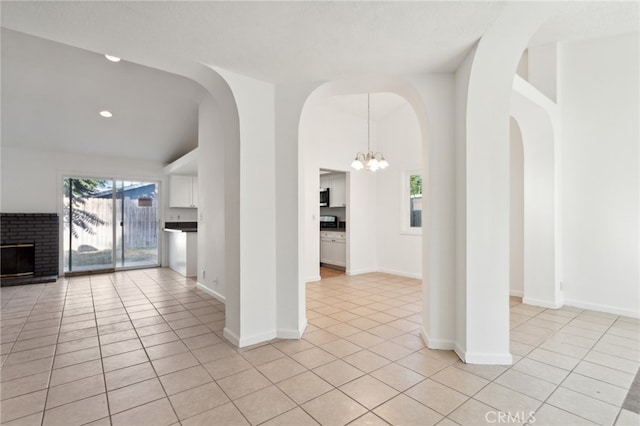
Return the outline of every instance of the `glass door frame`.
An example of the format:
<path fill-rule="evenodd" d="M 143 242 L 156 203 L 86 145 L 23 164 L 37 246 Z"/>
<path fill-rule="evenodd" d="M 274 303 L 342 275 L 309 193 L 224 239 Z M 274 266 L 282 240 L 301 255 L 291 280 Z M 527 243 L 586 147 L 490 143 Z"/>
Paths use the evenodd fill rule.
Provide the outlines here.
<path fill-rule="evenodd" d="M 59 226 L 60 262 L 62 275 L 80 275 L 87 274 L 152 268 L 161 266 L 163 257 L 163 243 L 164 239 L 161 233 L 162 229 L 161 225 L 164 219 L 162 178 L 118 177 L 107 177 L 84 173 L 59 173 L 59 184 L 58 188 L 59 192 Z M 65 233 L 64 210 L 65 206 L 64 195 L 64 181 L 68 179 L 88 179 L 107 180 L 112 182 L 112 199 L 113 205 L 111 219 L 113 224 L 112 229 L 112 259 L 111 267 L 106 267 L 102 269 L 88 270 L 66 270 L 70 263 L 64 262 L 65 240 Z M 116 222 L 117 216 L 117 208 L 116 181 L 131 181 L 152 183 L 156 185 L 157 199 L 157 218 L 156 231 L 158 236 L 157 253 L 157 260 L 156 264 L 152 264 L 139 266 L 117 266 L 116 258 L 117 230 L 121 226 Z"/>

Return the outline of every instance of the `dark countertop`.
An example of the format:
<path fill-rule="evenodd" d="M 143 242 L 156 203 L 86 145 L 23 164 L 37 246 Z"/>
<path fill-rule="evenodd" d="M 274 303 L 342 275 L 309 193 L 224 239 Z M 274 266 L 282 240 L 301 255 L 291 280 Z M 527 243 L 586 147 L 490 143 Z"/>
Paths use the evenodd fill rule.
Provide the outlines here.
<path fill-rule="evenodd" d="M 344 228 L 320 228 L 320 232 L 346 232 L 346 228 L 342 227 Z"/>
<path fill-rule="evenodd" d="M 165 222 L 164 230 L 170 232 L 197 232 L 197 222 Z"/>
<path fill-rule="evenodd" d="M 174 228 L 164 228 L 164 231 L 171 232 L 181 232 L 186 233 L 193 232 L 197 232 L 197 229 L 191 228 L 176 229 Z"/>

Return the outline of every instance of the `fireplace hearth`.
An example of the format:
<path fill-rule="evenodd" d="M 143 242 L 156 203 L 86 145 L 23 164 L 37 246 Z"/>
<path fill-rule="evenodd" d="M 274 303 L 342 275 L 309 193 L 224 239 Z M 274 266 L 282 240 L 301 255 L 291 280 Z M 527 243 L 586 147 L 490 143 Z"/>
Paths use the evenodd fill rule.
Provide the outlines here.
<path fill-rule="evenodd" d="M 43 283 L 57 280 L 59 271 L 59 223 L 57 214 L 33 213 L 1 213 L 0 218 L 0 229 L 1 239 L 0 244 L 1 260 L 0 267 L 1 271 L 0 286 Z"/>

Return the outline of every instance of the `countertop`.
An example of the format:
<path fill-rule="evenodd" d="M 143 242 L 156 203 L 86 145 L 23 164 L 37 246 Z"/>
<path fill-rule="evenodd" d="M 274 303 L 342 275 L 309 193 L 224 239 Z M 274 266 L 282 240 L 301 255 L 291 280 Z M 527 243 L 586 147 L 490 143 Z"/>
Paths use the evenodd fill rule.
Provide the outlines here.
<path fill-rule="evenodd" d="M 171 232 L 197 232 L 197 222 L 165 222 L 164 231 Z"/>
<path fill-rule="evenodd" d="M 346 228 L 320 228 L 320 232 L 346 232 Z"/>

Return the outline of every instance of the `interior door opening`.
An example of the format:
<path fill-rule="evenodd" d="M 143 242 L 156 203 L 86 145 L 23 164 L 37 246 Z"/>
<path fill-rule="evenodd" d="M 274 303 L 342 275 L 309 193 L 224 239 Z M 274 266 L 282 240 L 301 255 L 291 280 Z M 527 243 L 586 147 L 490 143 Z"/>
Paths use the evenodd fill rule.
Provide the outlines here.
<path fill-rule="evenodd" d="M 81 273 L 100 272 L 126 268 L 155 267 L 159 265 L 158 222 L 158 186 L 156 182 L 148 182 L 95 178 L 68 177 L 64 179 L 63 217 L 64 221 L 64 273 Z"/>

